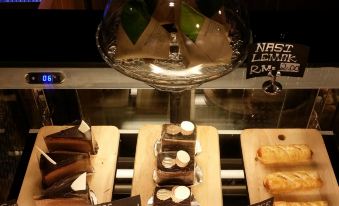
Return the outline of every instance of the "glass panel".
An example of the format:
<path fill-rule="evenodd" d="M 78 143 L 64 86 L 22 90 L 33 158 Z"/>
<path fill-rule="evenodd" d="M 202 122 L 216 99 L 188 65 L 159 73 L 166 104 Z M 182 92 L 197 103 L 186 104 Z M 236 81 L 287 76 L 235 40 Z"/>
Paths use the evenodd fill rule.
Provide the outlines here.
<path fill-rule="evenodd" d="M 240 90 L 197 90 L 196 101 L 195 120 L 199 123 L 212 125 L 219 129 L 228 130 L 228 129 L 237 130 L 248 128 L 274 128 L 279 127 L 283 128 L 292 127 L 306 128 L 312 109 L 317 90 L 284 90 L 281 94 L 274 96 L 267 95 L 261 90 Z"/>
<path fill-rule="evenodd" d="M 12 182 L 13 182 L 16 176 L 17 168 L 20 162 L 23 151 L 25 147 L 27 134 L 28 134 L 29 127 L 25 111 L 22 105 L 21 99 L 18 90 L 0 90 L 0 162 L 1 166 L 0 173 L 0 203 L 6 200 L 11 191 Z"/>
<path fill-rule="evenodd" d="M 191 108 L 186 108 L 191 111 L 190 118 L 199 124 L 211 125 L 221 130 L 239 130 L 251 127 L 262 128 L 290 127 L 306 128 L 310 117 L 316 95 L 318 90 L 284 90 L 280 95 L 274 96 L 267 95 L 261 90 L 240 89 L 238 90 L 204 90 L 198 89 L 195 94 L 191 98 Z M 78 99 L 82 116 L 93 125 L 107 124 L 116 126 L 122 129 L 139 129 L 144 123 L 160 123 L 169 122 L 168 94 L 151 89 L 144 89 L 133 90 L 77 90 Z"/>
<path fill-rule="evenodd" d="M 325 130 L 332 131 L 337 130 L 334 128 L 338 128 L 338 124 L 335 124 L 335 120 L 338 115 L 338 108 L 339 92 L 338 90 L 330 89 L 324 89 L 320 90 L 319 94 L 315 103 L 315 111 L 318 117 L 319 123 L 319 127 L 321 130 Z"/>
<path fill-rule="evenodd" d="M 76 90 L 72 89 L 66 90 L 0 90 L 0 161 L 3 165 L 0 170 L 0 183 L 5 186 L 0 188 L 0 202 L 17 197 L 34 142 L 35 133 L 30 135 L 28 131 L 32 128 L 37 129 L 47 124 L 62 125 L 73 124 L 81 119 L 85 119 L 92 125 L 114 125 L 119 128 L 134 131 L 122 131 L 121 138 L 118 165 L 118 170 L 127 169 L 133 169 L 136 144 L 137 140 L 137 131 L 145 124 L 161 124 L 169 121 L 169 97 L 167 93 L 157 91 L 153 89 L 116 89 L 104 90 L 100 89 Z M 285 90 L 279 96 L 268 96 L 260 90 L 246 89 L 218 89 L 214 90 L 208 89 L 197 89 L 191 96 L 187 105 L 184 109 L 189 110 L 191 119 L 200 125 L 211 125 L 220 130 L 241 130 L 247 128 L 305 128 L 319 125 L 320 129 L 338 132 L 339 119 L 338 112 L 338 90 L 329 89 Z M 221 169 L 225 171 L 230 170 L 243 171 L 239 134 L 220 134 L 220 145 Z M 247 201 L 246 184 L 245 179 L 222 178 L 224 199 L 225 203 L 238 196 L 240 201 Z M 115 184 L 114 199 L 130 194 L 131 178 L 117 178 Z M 334 169 L 338 171 L 336 163 L 338 158 L 337 151 L 337 139 L 334 134 L 325 138 Z M 317 124 L 312 124 L 313 120 Z"/>
<path fill-rule="evenodd" d="M 157 91 L 153 89 L 147 90 L 135 90 L 77 90 L 81 111 L 83 118 L 89 121 L 93 125 L 114 125 L 122 129 L 138 129 L 145 123 L 153 123 L 169 121 L 168 112 L 168 94 L 166 93 Z"/>

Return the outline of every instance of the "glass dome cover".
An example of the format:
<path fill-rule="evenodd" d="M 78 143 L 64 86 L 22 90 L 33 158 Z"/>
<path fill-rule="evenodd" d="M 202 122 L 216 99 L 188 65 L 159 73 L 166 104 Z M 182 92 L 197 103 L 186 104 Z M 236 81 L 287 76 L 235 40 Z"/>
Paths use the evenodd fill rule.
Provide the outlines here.
<path fill-rule="evenodd" d="M 104 13 L 104 17 L 98 28 L 96 38 L 98 49 L 104 60 L 113 68 L 130 77 L 144 82 L 160 90 L 179 91 L 196 87 L 203 83 L 220 77 L 228 73 L 241 64 L 246 56 L 246 51 L 249 40 L 249 31 L 243 17 L 245 13 L 241 4 L 235 0 L 111 0 L 107 5 Z"/>

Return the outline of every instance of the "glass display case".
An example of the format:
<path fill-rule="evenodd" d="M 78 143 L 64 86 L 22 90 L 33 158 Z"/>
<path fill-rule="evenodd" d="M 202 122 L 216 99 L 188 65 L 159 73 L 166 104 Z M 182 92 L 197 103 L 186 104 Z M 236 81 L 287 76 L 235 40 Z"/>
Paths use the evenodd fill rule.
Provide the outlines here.
<path fill-rule="evenodd" d="M 95 32 L 102 15 L 102 10 L 65 11 L 57 10 L 41 12 L 37 10 L 24 10 L 20 12 L 7 9 L 0 11 L 0 24 L 7 32 L 0 34 L 0 79 L 0 161 L 2 165 L 0 169 L 0 202 L 17 200 L 38 131 L 42 126 L 61 125 L 76 125 L 83 119 L 91 125 L 113 125 L 119 129 L 120 137 L 119 150 L 114 181 L 112 199 L 117 200 L 131 195 L 134 164 L 139 129 L 146 125 L 161 125 L 170 121 L 169 94 L 152 88 L 144 83 L 131 79 L 108 67 L 101 58 L 95 46 Z M 336 31 L 330 26 L 320 29 L 319 25 L 315 26 L 313 21 L 322 22 L 333 21 L 338 15 L 332 12 L 336 7 L 329 2 L 315 4 L 305 1 L 260 1 L 252 2 L 247 0 L 253 42 L 268 41 L 301 43 L 308 45 L 311 49 L 308 66 L 303 77 L 278 77 L 278 81 L 284 86 L 282 92 L 275 96 L 264 94 L 261 84 L 270 77 L 258 77 L 246 80 L 246 62 L 229 74 L 213 81 L 204 84 L 184 94 L 182 104 L 178 106 L 184 109 L 184 118 L 198 125 L 208 125 L 216 128 L 219 136 L 221 174 L 223 205 L 242 206 L 249 205 L 249 199 L 244 168 L 240 135 L 246 128 L 310 128 L 320 130 L 337 179 L 339 174 L 339 138 L 339 54 L 336 49 L 339 44 Z M 26 75 L 33 73 L 48 75 L 54 72 L 63 76 L 63 80 L 56 84 L 40 84 L 30 83 Z"/>

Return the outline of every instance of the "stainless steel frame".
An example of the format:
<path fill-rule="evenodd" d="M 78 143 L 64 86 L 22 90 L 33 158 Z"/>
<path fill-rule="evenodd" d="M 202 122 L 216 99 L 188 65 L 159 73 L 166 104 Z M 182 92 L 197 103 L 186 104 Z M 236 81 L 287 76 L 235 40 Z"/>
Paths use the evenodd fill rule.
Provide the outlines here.
<path fill-rule="evenodd" d="M 129 78 L 115 70 L 105 67 L 88 68 L 84 67 L 85 68 L 0 68 L 0 89 L 132 89 L 130 88 L 146 89 L 151 87 L 142 82 Z M 306 69 L 305 74 L 303 78 L 289 77 L 278 77 L 277 81 L 281 83 L 284 89 L 290 89 L 331 88 L 335 89 L 339 87 L 339 68 L 335 67 L 311 67 Z M 203 84 L 198 88 L 209 89 L 261 89 L 262 83 L 268 79 L 264 77 L 250 79 L 246 79 L 246 68 L 241 67 L 235 70 L 229 74 L 216 80 Z M 56 85 L 40 85 L 28 84 L 25 79 L 25 75 L 30 72 L 62 72 L 65 76 L 65 80 L 62 84 Z"/>

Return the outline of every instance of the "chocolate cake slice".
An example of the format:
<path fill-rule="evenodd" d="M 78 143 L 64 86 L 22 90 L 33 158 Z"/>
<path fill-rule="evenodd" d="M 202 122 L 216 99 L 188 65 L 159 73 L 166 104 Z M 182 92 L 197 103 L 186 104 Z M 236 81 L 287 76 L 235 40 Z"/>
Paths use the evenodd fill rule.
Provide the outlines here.
<path fill-rule="evenodd" d="M 59 181 L 65 178 L 70 177 L 77 174 L 85 172 L 89 173 L 94 172 L 90 160 L 90 155 L 87 153 L 47 153 L 47 155 L 53 159 L 57 163 L 55 166 L 42 155 L 41 156 L 39 165 L 42 176 L 42 182 L 44 189 Z"/>
<path fill-rule="evenodd" d="M 44 138 L 46 144 L 49 151 L 49 152 L 60 151 L 66 151 L 81 152 L 85 153 L 96 154 L 98 150 L 98 146 L 97 143 L 92 136 L 91 131 L 91 130 L 88 131 L 84 133 L 80 131 L 79 130 L 79 126 L 76 126 L 69 128 L 53 134 L 49 135 Z"/>
<path fill-rule="evenodd" d="M 194 126 L 193 127 L 191 131 L 186 131 L 186 130 L 182 128 L 182 124 L 164 124 L 162 128 L 161 140 L 162 150 L 163 151 L 175 151 L 184 150 L 193 155 L 195 154 L 196 134 L 196 126 L 192 123 L 189 124 Z M 186 122 L 188 121 L 183 121 Z"/>
<path fill-rule="evenodd" d="M 74 175 L 58 181 L 53 184 L 45 190 L 42 193 L 38 199 L 46 199 L 55 198 L 57 197 L 62 198 L 81 197 L 85 199 L 89 199 L 89 190 L 86 179 L 86 174 L 88 173 L 84 172 L 86 173 L 78 174 Z"/>
<path fill-rule="evenodd" d="M 41 206 L 54 205 L 52 206 L 61 205 L 91 205 L 91 200 L 89 188 L 87 184 L 86 177 L 86 173 L 81 173 L 83 174 L 78 174 L 61 180 L 55 183 L 48 188 L 44 191 L 42 193 L 39 197 L 35 197 L 35 202 L 37 206 Z"/>
<path fill-rule="evenodd" d="M 194 185 L 194 168 L 195 166 L 194 155 L 190 155 L 184 151 L 180 150 L 182 151 L 175 152 L 177 151 L 165 152 L 159 153 L 157 157 L 157 171 L 156 169 L 157 178 L 156 183 L 159 185 L 171 185 L 175 184 L 180 185 Z"/>
<path fill-rule="evenodd" d="M 191 192 L 190 188 L 183 186 L 166 186 L 162 187 L 156 187 L 154 193 L 153 202 L 153 206 L 190 206 L 192 201 L 193 201 L 193 196 Z"/>

